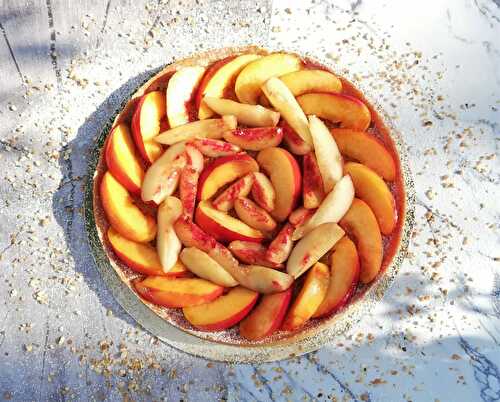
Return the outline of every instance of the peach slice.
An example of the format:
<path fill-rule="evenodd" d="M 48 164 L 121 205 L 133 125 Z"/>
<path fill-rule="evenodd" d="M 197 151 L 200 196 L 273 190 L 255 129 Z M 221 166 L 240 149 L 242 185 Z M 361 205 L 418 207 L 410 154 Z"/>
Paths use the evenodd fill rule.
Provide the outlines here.
<path fill-rule="evenodd" d="M 286 273 L 278 270 L 258 265 L 241 265 L 237 270 L 235 267 L 234 272 L 231 273 L 236 280 L 243 286 L 263 294 L 275 293 L 283 291 L 289 288 L 293 282 L 293 277 Z"/>
<path fill-rule="evenodd" d="M 198 198 L 200 200 L 206 200 L 211 198 L 220 188 L 249 173 L 258 171 L 259 167 L 256 161 L 248 155 L 241 152 L 240 154 L 232 155 L 215 159 L 204 169 L 200 177 L 199 185 Z"/>
<path fill-rule="evenodd" d="M 324 186 L 322 176 L 315 156 L 313 152 L 306 154 L 303 158 L 303 204 L 305 208 L 310 209 L 318 208 L 325 196 Z"/>
<path fill-rule="evenodd" d="M 288 88 L 279 78 L 274 77 L 266 81 L 262 88 L 264 93 L 274 107 L 301 138 L 305 142 L 310 145 L 313 145 L 310 130 L 306 116 L 294 96 Z"/>
<path fill-rule="evenodd" d="M 290 151 L 292 153 L 296 155 L 305 155 L 313 150 L 313 146 L 305 142 L 285 120 L 282 120 L 279 125 L 283 128 L 283 140 L 286 146 Z"/>
<path fill-rule="evenodd" d="M 250 105 L 227 99 L 214 98 L 210 97 L 205 97 L 203 101 L 207 105 L 215 112 L 221 116 L 228 115 L 234 115 L 239 123 L 250 126 L 261 127 L 276 126 L 280 117 L 279 113 L 263 107 L 259 105 Z"/>
<path fill-rule="evenodd" d="M 335 185 L 342 177 L 343 169 L 342 171 L 343 160 L 339 150 L 333 138 L 325 124 L 318 118 L 315 115 L 309 116 L 309 125 L 314 145 L 315 153 L 323 181 L 325 193 L 329 193 Z"/>
<path fill-rule="evenodd" d="M 163 272 L 160 260 L 155 248 L 148 244 L 140 243 L 129 240 L 121 235 L 114 229 L 110 227 L 107 233 L 108 239 L 117 257 L 127 265 L 131 269 L 136 272 L 147 275 L 152 275 L 178 277 L 186 276 L 189 272 L 185 266 L 178 260 L 174 267 L 167 273 Z"/>
<path fill-rule="evenodd" d="M 199 150 L 193 146 L 187 144 L 186 148 L 187 164 L 183 169 L 181 173 L 179 187 L 179 191 L 184 213 L 192 218 L 194 213 L 196 201 L 198 182 L 200 173 L 203 169 L 204 164 L 204 160 L 203 156 Z"/>
<path fill-rule="evenodd" d="M 227 294 L 212 302 L 200 306 L 188 307 L 183 308 L 183 312 L 186 319 L 189 322 L 195 327 L 201 330 L 210 331 L 217 331 L 226 329 L 235 325 L 245 317 L 251 310 L 257 301 L 259 294 L 251 290 L 238 286 L 229 291 Z"/>
<path fill-rule="evenodd" d="M 299 207 L 290 214 L 289 218 L 289 222 L 296 227 L 300 226 L 304 224 L 313 216 L 316 211 L 317 210 L 308 209 L 304 207 Z"/>
<path fill-rule="evenodd" d="M 294 227 L 291 223 L 286 223 L 282 228 L 278 234 L 275 238 L 270 244 L 266 253 L 266 259 L 271 262 L 277 264 L 281 264 L 287 260 L 292 250 L 293 245 L 292 236 L 294 231 Z"/>
<path fill-rule="evenodd" d="M 362 200 L 355 198 L 349 210 L 339 223 L 339 224 L 348 234 L 354 238 L 359 256 L 360 262 L 360 279 L 362 283 L 366 284 L 372 281 L 377 275 L 381 267 L 383 252 L 382 236 L 375 216 L 369 206 Z"/>
<path fill-rule="evenodd" d="M 106 143 L 105 150 L 105 155 L 106 163 L 111 174 L 129 191 L 134 194 L 139 194 L 144 176 L 144 170 L 138 155 L 127 124 L 121 123 L 113 129 Z"/>
<path fill-rule="evenodd" d="M 244 54 L 239 56 L 232 56 L 218 61 L 209 67 L 203 78 L 196 95 L 196 106 L 198 110 L 198 119 L 202 120 L 211 117 L 213 114 L 212 110 L 201 101 L 206 96 L 210 97 L 223 98 L 231 90 L 236 78 L 243 68 L 251 62 L 261 57 L 255 54 Z"/>
<path fill-rule="evenodd" d="M 142 280 L 133 281 L 133 285 L 142 298 L 150 302 L 161 306 L 173 308 L 192 306 L 209 303 L 222 295 L 225 288 L 200 278 L 172 278 L 161 276 L 150 276 Z"/>
<path fill-rule="evenodd" d="M 345 233 L 337 223 L 324 223 L 311 231 L 298 242 L 293 249 L 287 262 L 287 272 L 296 279 L 301 275 L 320 259 L 324 255 L 343 237 Z"/>
<path fill-rule="evenodd" d="M 175 72 L 169 80 L 166 93 L 167 115 L 168 121 L 171 128 L 183 125 L 190 122 L 190 104 L 197 88 L 202 78 L 205 71 L 205 68 L 198 66 L 191 66 L 187 67 L 183 67 Z"/>
<path fill-rule="evenodd" d="M 255 229 L 238 219 L 237 219 L 226 213 L 216 209 L 207 201 L 201 201 L 198 205 L 195 216 L 195 222 L 205 231 L 212 234 L 217 241 L 228 242 L 235 240 L 244 240 L 256 242 L 261 242 L 264 237 L 261 231 Z"/>
<path fill-rule="evenodd" d="M 354 162 L 350 162 L 345 165 L 346 173 L 351 175 L 355 190 L 356 196 L 366 202 L 373 212 L 378 222 L 380 230 L 383 234 L 388 235 L 393 231 L 397 220 L 397 216 L 394 198 L 388 187 L 381 177 L 367 166 Z"/>
<path fill-rule="evenodd" d="M 235 87 L 235 93 L 240 102 L 256 105 L 261 93 L 261 87 L 269 78 L 281 75 L 302 69 L 302 62 L 299 56 L 283 53 L 275 53 L 261 58 L 249 64 L 241 71 L 236 80 Z"/>
<path fill-rule="evenodd" d="M 272 184 L 270 180 L 262 172 L 256 172 L 252 175 L 254 176 L 254 180 L 252 188 L 252 196 L 256 203 L 261 207 L 268 212 L 270 212 L 274 209 L 275 205 L 276 193 Z"/>
<path fill-rule="evenodd" d="M 237 121 L 235 116 L 227 115 L 220 118 L 203 120 L 201 121 L 196 121 L 173 128 L 167 130 L 154 137 L 154 141 L 163 144 L 172 145 L 178 142 L 189 140 L 196 138 L 205 138 L 220 139 L 225 131 L 233 129 L 237 127 Z"/>
<path fill-rule="evenodd" d="M 169 272 L 175 265 L 182 245 L 175 232 L 173 226 L 174 222 L 179 218 L 183 211 L 183 207 L 179 199 L 175 197 L 169 196 L 162 203 L 158 209 L 157 216 L 157 226 L 158 226 L 156 242 L 156 246 L 163 269 L 165 273 Z"/>
<path fill-rule="evenodd" d="M 327 195 L 312 217 L 305 223 L 297 228 L 292 235 L 293 240 L 298 240 L 313 229 L 322 224 L 329 222 L 336 223 L 343 217 L 350 207 L 354 198 L 354 186 L 350 176 L 346 175 L 336 184 L 333 190 L 329 193 Z"/>
<path fill-rule="evenodd" d="M 199 277 L 224 287 L 233 287 L 239 285 L 230 274 L 206 253 L 194 247 L 189 248 L 184 248 L 180 254 L 180 259 L 189 270 Z"/>
<path fill-rule="evenodd" d="M 287 291 L 272 294 L 264 295 L 256 308 L 241 322 L 239 328 L 240 335 L 249 340 L 257 340 L 262 339 L 271 335 L 281 326 L 290 302 L 292 294 L 292 290 L 290 287 Z"/>
<path fill-rule="evenodd" d="M 144 202 L 152 201 L 159 204 L 168 196 L 173 194 L 177 187 L 181 169 L 186 165 L 185 147 L 185 143 L 178 143 L 168 148 L 163 155 L 150 166 L 145 175 L 141 191 L 141 197 Z"/>
<path fill-rule="evenodd" d="M 221 140 L 206 138 L 202 138 L 189 141 L 189 144 L 191 144 L 195 147 L 204 155 L 208 157 L 215 158 L 217 157 L 233 155 L 241 152 L 241 148 L 238 146 Z"/>
<path fill-rule="evenodd" d="M 281 222 L 285 220 L 295 207 L 299 198 L 301 189 L 301 174 L 300 169 L 294 157 L 287 151 L 281 148 L 272 147 L 258 152 L 257 160 L 262 169 L 266 172 L 270 179 L 276 194 L 275 203 L 275 207 L 271 213 L 274 218 Z"/>
<path fill-rule="evenodd" d="M 226 131 L 224 134 L 224 139 L 230 143 L 237 145 L 243 149 L 247 150 L 258 151 L 270 147 L 278 146 L 281 142 L 283 137 L 283 130 L 279 127 L 259 127 L 257 128 L 238 128 L 234 130 Z"/>
<path fill-rule="evenodd" d="M 350 129 L 330 129 L 331 132 L 342 154 L 367 166 L 378 174 L 387 181 L 393 181 L 396 176 L 396 165 L 393 158 L 390 153 L 379 140 L 372 135 L 363 131 L 359 131 Z M 375 159 L 373 155 L 377 156 Z"/>
<path fill-rule="evenodd" d="M 134 139 L 140 154 L 148 163 L 152 163 L 162 155 L 163 147 L 152 139 L 160 133 L 160 122 L 166 115 L 165 93 L 162 91 L 154 91 L 143 95 L 138 103 L 132 118 L 131 126 Z"/>
<path fill-rule="evenodd" d="M 282 326 L 282 330 L 293 331 L 303 326 L 313 315 L 324 299 L 329 286 L 330 275 L 328 266 L 318 261 L 307 274 L 303 285 L 299 293 L 289 309 Z"/>
<path fill-rule="evenodd" d="M 274 230 L 277 225 L 273 218 L 264 209 L 260 207 L 251 200 L 245 197 L 241 197 L 235 200 L 234 206 L 237 216 L 245 223 L 251 227 L 260 231 L 268 232 Z"/>
<path fill-rule="evenodd" d="M 278 269 L 282 269 L 284 268 L 283 264 L 278 263 L 274 263 L 266 259 L 266 255 L 267 249 L 264 245 L 252 242 L 242 241 L 237 240 L 230 243 L 228 247 L 231 252 L 235 255 L 237 259 L 246 264 L 255 265 L 259 265 L 271 268 Z"/>
<path fill-rule="evenodd" d="M 369 110 L 365 104 L 360 100 L 354 97 L 348 95 L 328 93 L 309 93 L 297 97 L 297 101 L 306 115 L 314 115 L 328 120 L 334 123 L 340 122 L 342 127 L 365 131 L 368 128 L 371 120 L 371 115 Z"/>
<path fill-rule="evenodd" d="M 331 266 L 329 286 L 325 297 L 322 303 L 312 317 L 323 317 L 339 309 L 345 305 L 355 291 L 359 278 L 359 259 L 356 247 L 352 241 L 345 235 L 334 247 L 330 258 Z"/>
<path fill-rule="evenodd" d="M 234 207 L 234 201 L 239 197 L 246 197 L 250 192 L 254 183 L 254 175 L 259 173 L 257 172 L 255 173 L 250 173 L 244 176 L 232 184 L 227 188 L 217 197 L 215 199 L 212 204 L 218 210 L 226 212 L 230 210 Z"/>
<path fill-rule="evenodd" d="M 340 93 L 342 90 L 342 82 L 336 75 L 324 70 L 301 70 L 289 73 L 279 77 L 290 90 L 294 96 L 299 96 L 306 93 L 317 92 L 325 92 Z"/>
<path fill-rule="evenodd" d="M 151 241 L 155 238 L 157 229 L 155 219 L 152 217 L 143 213 L 135 204 L 133 199 L 125 188 L 116 180 L 112 174 L 108 171 L 103 176 L 100 186 L 100 193 L 103 208 L 112 227 L 121 235 L 130 240 L 143 243 Z"/>

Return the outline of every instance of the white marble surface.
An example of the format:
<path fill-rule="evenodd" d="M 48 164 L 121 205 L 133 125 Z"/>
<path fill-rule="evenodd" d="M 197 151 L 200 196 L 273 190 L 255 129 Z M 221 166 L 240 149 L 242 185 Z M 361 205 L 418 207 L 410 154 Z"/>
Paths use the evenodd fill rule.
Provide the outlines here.
<path fill-rule="evenodd" d="M 86 1 L 67 7 L 67 2 L 3 1 L 0 7 L 0 165 L 3 173 L 0 189 L 0 398 L 21 401 L 38 400 L 231 400 L 500 401 L 500 239 L 499 235 L 500 45 L 500 5 L 498 0 L 370 1 L 301 1 L 299 6 L 284 1 L 250 2 Z M 392 288 L 374 312 L 339 340 L 306 357 L 262 365 L 226 365 L 188 356 L 155 340 L 124 313 L 105 289 L 90 256 L 81 217 L 82 187 L 88 155 L 98 131 L 126 94 L 143 77 L 145 71 L 200 49 L 244 43 L 257 43 L 303 51 L 335 61 L 339 71 L 356 82 L 393 117 L 407 144 L 417 192 L 417 223 L 410 254 Z"/>

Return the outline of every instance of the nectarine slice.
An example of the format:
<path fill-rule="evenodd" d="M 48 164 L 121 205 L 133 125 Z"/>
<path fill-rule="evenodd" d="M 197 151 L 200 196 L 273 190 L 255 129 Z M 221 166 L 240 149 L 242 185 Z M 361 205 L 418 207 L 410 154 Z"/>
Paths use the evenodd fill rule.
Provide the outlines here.
<path fill-rule="evenodd" d="M 272 262 L 267 259 L 266 255 L 267 249 L 264 245 L 252 242 L 236 240 L 230 243 L 228 247 L 231 252 L 235 255 L 238 260 L 246 264 L 255 265 L 259 265 L 271 268 L 280 269 L 284 268 L 283 264 L 277 263 Z"/>
<path fill-rule="evenodd" d="M 185 276 L 189 272 L 182 262 L 177 261 L 174 267 L 167 273 L 163 272 L 160 260 L 155 248 L 148 244 L 140 243 L 129 240 L 121 235 L 114 229 L 110 227 L 107 233 L 108 239 L 117 257 L 127 265 L 131 269 L 136 272 L 147 275 L 151 275 L 179 277 Z"/>
<path fill-rule="evenodd" d="M 294 231 L 294 227 L 291 223 L 286 223 L 281 229 L 277 235 L 270 244 L 266 253 L 266 258 L 273 263 L 280 264 L 286 261 L 290 254 L 293 246 L 292 235 Z"/>
<path fill-rule="evenodd" d="M 286 121 L 282 120 L 279 124 L 283 129 L 283 141 L 287 148 L 292 153 L 296 155 L 305 155 L 313 150 L 313 146 L 304 141 Z"/>
<path fill-rule="evenodd" d="M 178 143 L 168 148 L 161 157 L 156 160 L 148 169 L 145 175 L 141 191 L 141 197 L 144 202 L 152 201 L 158 205 L 167 197 L 175 192 L 178 184 L 181 170 L 186 164 L 185 143 Z"/>
<path fill-rule="evenodd" d="M 394 160 L 389 151 L 373 135 L 363 131 L 348 129 L 330 129 L 331 132 L 338 146 L 341 153 L 349 158 L 357 161 L 369 167 L 387 181 L 393 181 L 396 176 L 396 166 Z"/>
<path fill-rule="evenodd" d="M 301 70 L 283 75 L 279 77 L 290 90 L 294 96 L 299 96 L 306 93 L 317 92 L 325 92 L 340 93 L 342 90 L 342 82 L 336 75 L 324 70 Z"/>
<path fill-rule="evenodd" d="M 198 200 L 207 200 L 217 193 L 220 188 L 249 173 L 258 171 L 259 167 L 256 161 L 247 154 L 241 153 L 224 157 L 220 157 L 212 161 L 203 171 L 200 177 L 199 183 Z"/>
<path fill-rule="evenodd" d="M 318 117 L 311 115 L 309 118 L 309 125 L 314 144 L 315 154 L 323 182 L 325 193 L 329 193 L 333 189 L 335 185 L 342 177 L 343 171 L 342 167 L 343 163 L 342 157 L 333 137 L 326 126 Z"/>
<path fill-rule="evenodd" d="M 212 110 L 205 105 L 202 101 L 203 97 L 207 96 L 211 97 L 224 98 L 227 92 L 231 90 L 236 78 L 243 68 L 251 62 L 261 57 L 255 54 L 245 54 L 238 56 L 232 56 L 218 61 L 208 68 L 200 84 L 196 97 L 196 105 L 198 108 L 198 118 L 201 120 L 211 117 L 213 114 Z"/>
<path fill-rule="evenodd" d="M 239 128 L 227 131 L 223 135 L 225 140 L 232 144 L 234 144 L 246 150 L 259 151 L 266 148 L 278 146 L 281 142 L 283 137 L 283 130 L 279 127 L 259 127 L 257 128 Z"/>
<path fill-rule="evenodd" d="M 204 158 L 200 151 L 192 145 L 187 145 L 186 147 L 187 165 L 182 170 L 180 177 L 179 188 L 179 192 L 183 208 L 183 212 L 190 217 L 193 218 L 196 202 L 199 176 L 204 167 Z"/>
<path fill-rule="evenodd" d="M 287 291 L 272 294 L 264 295 L 257 306 L 240 324 L 239 331 L 241 336 L 250 340 L 257 340 L 262 339 L 271 335 L 281 326 L 291 299 L 292 290 L 290 287 Z"/>
<path fill-rule="evenodd" d="M 297 278 L 310 268 L 314 264 L 324 255 L 344 236 L 345 232 L 335 223 L 324 223 L 311 231 L 298 242 L 294 247 L 287 262 L 287 272 L 295 278 Z"/>
<path fill-rule="evenodd" d="M 281 148 L 272 147 L 258 152 L 257 160 L 262 169 L 266 172 L 269 177 L 276 192 L 275 207 L 271 213 L 274 218 L 280 222 L 285 220 L 295 207 L 299 198 L 301 189 L 301 174 L 300 169 L 294 157 L 287 151 Z"/>
<path fill-rule="evenodd" d="M 296 227 L 304 224 L 313 216 L 316 211 L 317 210 L 312 209 L 308 209 L 304 207 L 299 207 L 290 214 L 289 218 L 289 222 Z"/>
<path fill-rule="evenodd" d="M 137 280 L 133 282 L 134 286 L 137 291 L 143 298 L 152 303 L 166 307 L 176 308 L 190 306 L 196 306 L 202 304 L 208 303 L 217 298 L 223 293 L 224 287 L 215 284 L 203 279 L 197 278 L 170 278 L 162 276 L 150 276 L 142 280 Z"/>
<path fill-rule="evenodd" d="M 323 301 L 327 292 L 329 285 L 330 275 L 328 266 L 318 261 L 308 272 L 303 285 L 299 293 L 289 309 L 282 326 L 282 330 L 292 331 L 302 327 L 313 315 Z"/>
<path fill-rule="evenodd" d="M 153 163 L 162 154 L 162 146 L 152 139 L 160 132 L 160 121 L 164 118 L 166 113 L 165 92 L 161 91 L 154 91 L 143 95 L 136 107 L 132 120 L 131 126 L 134 139 L 140 154 L 146 162 Z"/>
<path fill-rule="evenodd" d="M 201 201 L 196 209 L 195 220 L 198 225 L 205 231 L 213 236 L 217 241 L 228 242 L 235 240 L 244 240 L 257 242 L 261 242 L 264 237 L 261 231 L 255 229 L 238 219 L 224 212 L 217 210 L 207 201 Z"/>
<path fill-rule="evenodd" d="M 136 148 L 127 125 L 122 122 L 112 130 L 106 144 L 105 153 L 106 163 L 109 170 L 118 181 L 130 192 L 136 194 L 140 193 L 142 183 L 144 176 L 144 170 L 137 153 Z"/>
<path fill-rule="evenodd" d="M 365 165 L 354 162 L 350 162 L 345 165 L 346 174 L 350 175 L 354 185 L 356 196 L 366 202 L 373 212 L 378 222 L 380 230 L 383 234 L 388 235 L 393 231 L 396 224 L 397 218 L 394 198 L 387 185 L 379 175 Z"/>
<path fill-rule="evenodd" d="M 198 306 L 188 307 L 183 308 L 184 315 L 187 321 L 200 330 L 213 331 L 223 330 L 235 325 L 245 317 L 251 310 L 257 301 L 259 294 L 251 290 L 238 286 L 231 290 L 225 295 L 212 302 Z"/>
<path fill-rule="evenodd" d="M 250 126 L 257 127 L 261 127 L 276 126 L 280 118 L 280 114 L 270 109 L 265 108 L 259 105 L 250 105 L 227 99 L 205 97 L 203 101 L 207 105 L 215 112 L 221 116 L 230 115 L 234 115 L 239 123 Z"/>
<path fill-rule="evenodd" d="M 353 237 L 358 251 L 360 262 L 360 278 L 361 282 L 366 284 L 372 281 L 376 276 L 380 270 L 383 256 L 383 246 L 381 233 L 375 215 L 367 204 L 360 199 L 355 198 L 349 210 L 339 223 L 339 224 L 349 235 Z"/>
<path fill-rule="evenodd" d="M 252 188 L 254 181 L 254 175 L 259 173 L 258 172 L 254 173 L 250 173 L 244 176 L 232 184 L 228 187 L 218 196 L 214 200 L 212 204 L 218 210 L 226 212 L 230 210 L 234 207 L 234 201 L 239 197 L 246 197 L 250 192 Z"/>
<path fill-rule="evenodd" d="M 154 138 L 154 141 L 162 144 L 171 145 L 184 141 L 196 138 L 205 138 L 220 139 L 225 131 L 236 128 L 237 124 L 236 116 L 228 115 L 221 118 L 198 121 L 191 122 L 162 132 Z"/>
<path fill-rule="evenodd" d="M 261 92 L 261 87 L 269 78 L 282 75 L 291 72 L 296 71 L 302 68 L 302 62 L 299 56 L 283 53 L 274 53 L 254 61 L 249 64 L 241 71 L 236 80 L 235 87 L 235 92 L 240 102 L 256 105 Z"/>
<path fill-rule="evenodd" d="M 370 124 L 371 118 L 370 111 L 364 103 L 358 99 L 348 95 L 328 93 L 309 93 L 297 97 L 297 101 L 306 115 L 315 115 L 335 123 L 340 122 L 342 127 L 360 130 L 366 130 Z"/>
<path fill-rule="evenodd" d="M 263 84 L 262 89 L 264 93 L 274 107 L 301 138 L 305 142 L 311 145 L 313 144 L 307 119 L 296 99 L 285 84 L 278 78 L 272 77 Z"/>
<path fill-rule="evenodd" d="M 100 186 L 100 193 L 103 208 L 112 227 L 123 236 L 130 240 L 138 242 L 148 242 L 154 239 L 156 235 L 156 222 L 154 218 L 143 213 L 135 204 L 133 199 L 125 188 L 112 175 L 108 170 L 103 177 Z"/>
<path fill-rule="evenodd" d="M 186 67 L 183 67 L 175 72 L 169 80 L 166 93 L 167 115 L 169 124 L 171 128 L 184 125 L 191 120 L 190 111 L 191 104 L 192 99 L 205 71 L 205 67 L 195 66 L 190 66 Z"/>
<path fill-rule="evenodd" d="M 273 218 L 266 211 L 251 200 L 245 197 L 241 197 L 236 200 L 234 206 L 237 216 L 245 223 L 251 227 L 260 231 L 268 232 L 274 230 L 277 225 Z"/>
<path fill-rule="evenodd" d="M 274 209 L 275 205 L 276 193 L 273 186 L 271 182 L 267 176 L 260 172 L 253 173 L 254 180 L 251 192 L 254 200 L 258 205 L 268 212 L 270 212 Z"/>
<path fill-rule="evenodd" d="M 334 247 L 330 259 L 330 277 L 329 286 L 325 297 L 322 303 L 312 317 L 320 317 L 325 316 L 339 309 L 345 305 L 356 289 L 359 277 L 360 268 L 359 267 L 359 259 L 355 244 L 345 235 Z"/>
<path fill-rule="evenodd" d="M 213 283 L 226 287 L 233 287 L 239 284 L 237 283 L 231 275 L 205 252 L 195 247 L 188 248 L 184 248 L 179 256 L 180 259 L 189 270 L 199 277 L 208 280 Z"/>
<path fill-rule="evenodd" d="M 324 199 L 319 207 L 309 220 L 297 228 L 292 236 L 293 240 L 297 240 L 321 224 L 329 222 L 337 223 L 345 214 L 349 209 L 354 198 L 354 186 L 350 176 L 346 175 L 336 184 L 334 188 Z"/>
<path fill-rule="evenodd" d="M 303 190 L 303 204 L 305 208 L 310 209 L 318 208 L 325 197 L 325 194 L 322 176 L 317 163 L 315 155 L 311 152 L 303 156 L 303 182 L 302 186 Z"/>

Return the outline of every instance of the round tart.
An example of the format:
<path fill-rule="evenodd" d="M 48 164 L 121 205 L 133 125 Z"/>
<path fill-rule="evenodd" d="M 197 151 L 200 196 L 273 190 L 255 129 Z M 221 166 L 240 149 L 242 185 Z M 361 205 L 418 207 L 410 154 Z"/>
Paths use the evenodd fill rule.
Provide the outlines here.
<path fill-rule="evenodd" d="M 248 47 L 212 51 L 168 65 L 139 88 L 113 121 L 93 172 L 91 232 L 96 230 L 109 265 L 114 269 L 123 283 L 158 317 L 185 332 L 208 341 L 243 347 L 286 345 L 316 337 L 327 329 L 330 336 L 321 335 L 323 342 L 358 318 L 361 306 L 380 297 L 400 265 L 406 249 L 411 223 L 408 201 L 409 176 L 401 162 L 401 149 L 379 114 L 358 89 L 324 65 L 298 54 Z M 312 349 L 309 345 L 296 354 Z"/>

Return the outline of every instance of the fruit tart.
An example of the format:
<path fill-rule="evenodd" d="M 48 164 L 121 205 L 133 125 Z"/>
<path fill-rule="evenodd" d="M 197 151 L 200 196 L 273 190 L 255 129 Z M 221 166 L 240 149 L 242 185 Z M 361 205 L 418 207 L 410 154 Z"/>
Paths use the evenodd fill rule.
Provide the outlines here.
<path fill-rule="evenodd" d="M 169 323 L 205 339 L 244 345 L 269 343 L 288 339 L 331 321 L 351 303 L 358 303 L 369 288 L 382 277 L 398 249 L 405 212 L 405 192 L 398 153 L 385 124 L 367 100 L 349 81 L 309 58 L 286 52 L 271 52 L 253 47 L 241 49 L 221 49 L 169 65 L 140 87 L 117 116 L 107 138 L 94 176 L 93 205 L 97 228 L 106 253 L 118 275 L 148 307 Z"/>

